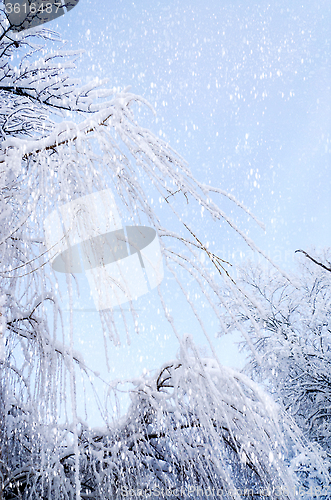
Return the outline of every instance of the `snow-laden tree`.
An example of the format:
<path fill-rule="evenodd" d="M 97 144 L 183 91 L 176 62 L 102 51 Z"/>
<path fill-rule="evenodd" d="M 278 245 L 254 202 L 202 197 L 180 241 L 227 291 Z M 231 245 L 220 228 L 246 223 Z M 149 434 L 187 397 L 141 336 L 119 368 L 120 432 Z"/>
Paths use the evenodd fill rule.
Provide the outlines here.
<path fill-rule="evenodd" d="M 331 434 L 331 380 L 330 376 L 331 356 L 331 281 L 330 250 L 321 255 L 299 251 L 301 256 L 291 281 L 286 280 L 273 268 L 251 264 L 241 269 L 239 286 L 247 293 L 246 312 L 233 301 L 231 309 L 234 317 L 226 319 L 229 330 L 237 329 L 239 324 L 244 329 L 263 362 L 257 363 L 246 341 L 249 352 L 250 361 L 246 368 L 246 373 L 256 381 L 262 383 L 272 394 L 275 399 L 281 402 L 285 409 L 294 419 L 309 440 L 317 443 L 324 451 L 323 455 L 330 458 Z M 254 316 L 255 327 L 250 319 Z M 237 323 L 232 320 L 235 316 Z"/>
<path fill-rule="evenodd" d="M 195 228 L 190 227 L 188 210 L 200 205 L 206 215 L 216 221 L 225 220 L 254 248 L 253 244 L 215 202 L 217 196 L 225 196 L 248 212 L 240 203 L 220 189 L 198 182 L 192 175 L 184 161 L 165 143 L 136 122 L 133 112 L 148 103 L 126 90 L 117 94 L 93 83 L 82 86 L 68 75 L 79 52 L 46 52 L 42 44 L 58 40 L 53 32 L 39 28 L 27 31 L 12 30 L 2 8 L 0 42 L 0 117 L 1 289 L 0 466 L 1 496 L 7 499 L 32 499 L 111 498 L 129 488 L 151 486 L 155 480 L 159 486 L 219 487 L 230 498 L 241 498 L 237 488 L 252 486 L 282 488 L 278 498 L 294 498 L 294 461 L 307 456 L 307 450 L 301 440 L 277 414 L 271 401 L 248 378 L 221 367 L 216 358 L 206 361 L 199 358 L 193 347 L 185 344 L 170 313 L 161 286 L 158 291 L 164 314 L 178 338 L 181 348 L 179 359 L 162 368 L 158 377 L 140 381 L 132 395 L 133 403 L 125 421 L 116 421 L 109 408 L 99 409 L 105 417 L 106 430 L 98 437 L 82 424 L 77 413 L 76 377 L 81 373 L 89 380 L 89 369 L 73 347 L 73 328 L 71 316 L 70 340 L 66 345 L 58 299 L 56 278 L 49 264 L 42 222 L 54 208 L 85 195 L 109 188 L 116 194 L 121 216 L 135 225 L 147 225 L 156 229 L 167 268 L 199 322 L 212 349 L 198 306 L 189 296 L 182 270 L 199 286 L 211 309 L 226 330 L 217 304 L 220 300 L 228 312 L 230 300 L 223 294 L 222 277 L 245 309 L 244 296 L 228 274 L 227 265 L 202 242 Z M 140 328 L 131 302 L 132 322 L 118 325 L 111 310 L 100 311 L 106 342 L 119 343 L 123 327 L 128 337 Z M 202 249 L 213 266 L 202 265 L 199 258 Z M 74 276 L 68 276 L 68 289 L 71 297 Z M 65 415 L 64 423 L 59 423 L 59 415 Z M 152 199 L 160 201 L 157 211 Z"/>

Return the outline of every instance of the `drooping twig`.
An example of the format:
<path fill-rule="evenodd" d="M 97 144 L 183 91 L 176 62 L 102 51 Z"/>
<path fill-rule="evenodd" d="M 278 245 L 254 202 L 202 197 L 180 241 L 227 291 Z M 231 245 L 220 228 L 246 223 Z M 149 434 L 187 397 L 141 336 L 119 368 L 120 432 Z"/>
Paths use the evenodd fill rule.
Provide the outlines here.
<path fill-rule="evenodd" d="M 187 229 L 197 242 L 198 244 L 191 242 L 185 238 L 177 237 L 177 239 L 195 246 L 205 252 L 213 264 L 221 276 L 223 270 L 230 280 L 235 284 L 236 284 L 234 280 L 229 273 L 222 264 L 223 263 L 227 264 L 231 266 L 233 265 L 227 261 L 222 259 L 218 256 L 212 252 L 208 251 L 207 246 L 203 244 L 200 240 L 188 226 L 182 221 L 181 221 L 185 228 Z M 183 190 L 179 189 L 166 197 L 164 197 L 165 201 L 169 204 L 168 198 Z M 188 204 L 188 201 L 186 193 L 184 191 L 184 195 Z"/>

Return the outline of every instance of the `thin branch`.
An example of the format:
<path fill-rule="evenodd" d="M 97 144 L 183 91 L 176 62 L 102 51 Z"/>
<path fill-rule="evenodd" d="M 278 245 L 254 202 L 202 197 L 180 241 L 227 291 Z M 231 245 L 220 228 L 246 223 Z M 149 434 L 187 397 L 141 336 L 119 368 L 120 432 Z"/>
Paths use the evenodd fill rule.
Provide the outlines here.
<path fill-rule="evenodd" d="M 323 263 L 319 262 L 312 257 L 306 252 L 300 249 L 299 249 L 294 252 L 296 253 L 300 252 L 302 253 L 308 258 L 316 264 L 326 270 L 330 272 L 331 272 L 331 266 L 330 268 L 324 265 Z"/>
<path fill-rule="evenodd" d="M 47 99 L 42 100 L 37 97 L 32 95 L 28 93 L 24 87 L 8 86 L 0 86 L 0 91 L 4 91 L 21 97 L 25 97 L 40 104 L 53 108 L 57 109 L 66 110 L 91 114 L 96 112 L 88 109 L 84 110 L 78 108 L 76 109 L 69 106 L 63 106 L 47 101 L 51 97 L 56 98 L 56 96 L 48 96 Z"/>

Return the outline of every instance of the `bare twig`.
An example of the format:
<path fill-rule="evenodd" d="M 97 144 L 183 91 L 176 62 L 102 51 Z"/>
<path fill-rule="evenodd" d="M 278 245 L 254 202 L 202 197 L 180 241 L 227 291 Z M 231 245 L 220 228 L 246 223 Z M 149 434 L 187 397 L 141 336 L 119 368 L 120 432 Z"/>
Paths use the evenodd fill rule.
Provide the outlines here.
<path fill-rule="evenodd" d="M 220 275 L 222 275 L 222 270 L 226 274 L 229 279 L 235 284 L 235 282 L 228 272 L 221 263 L 227 264 L 231 266 L 233 265 L 227 261 L 222 259 L 218 256 L 212 252 L 208 251 L 207 247 L 203 244 L 190 228 L 183 222 L 182 223 L 187 230 L 188 230 L 198 243 L 198 245 L 194 244 L 194 243 L 189 241 L 184 238 L 178 237 L 176 238 L 184 242 L 191 244 L 204 251 L 208 256 L 212 263 L 216 268 Z M 164 198 L 167 203 L 169 203 L 168 198 L 183 190 L 179 189 Z M 186 199 L 188 204 L 188 199 L 186 193 L 183 193 Z"/>
<path fill-rule="evenodd" d="M 300 252 L 302 253 L 313 262 L 321 267 L 326 270 L 330 272 L 331 272 L 331 267 L 328 267 L 323 264 L 324 263 L 319 262 L 312 257 L 306 252 L 300 249 L 299 249 L 294 252 L 296 253 Z"/>

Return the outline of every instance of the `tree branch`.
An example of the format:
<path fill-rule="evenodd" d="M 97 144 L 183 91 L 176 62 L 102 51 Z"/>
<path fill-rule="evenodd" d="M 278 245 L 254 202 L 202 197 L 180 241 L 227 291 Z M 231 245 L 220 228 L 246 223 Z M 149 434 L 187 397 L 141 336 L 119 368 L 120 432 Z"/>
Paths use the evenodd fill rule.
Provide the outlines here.
<path fill-rule="evenodd" d="M 38 96 L 34 96 L 26 91 L 30 89 L 25 89 L 24 87 L 8 86 L 0 86 L 0 91 L 4 91 L 20 97 L 25 97 L 34 101 L 40 104 L 56 109 L 66 110 L 70 111 L 81 112 L 91 114 L 96 113 L 88 109 L 71 108 L 70 106 L 63 106 L 56 104 L 52 102 L 47 102 L 50 97 L 56 98 L 56 96 L 48 96 L 44 99 L 40 99 Z"/>
<path fill-rule="evenodd" d="M 324 269 L 330 272 L 331 272 L 331 266 L 330 268 L 324 265 L 323 263 L 319 262 L 312 257 L 306 252 L 300 249 L 299 249 L 294 252 L 296 253 L 300 252 L 302 253 L 313 262 Z"/>

